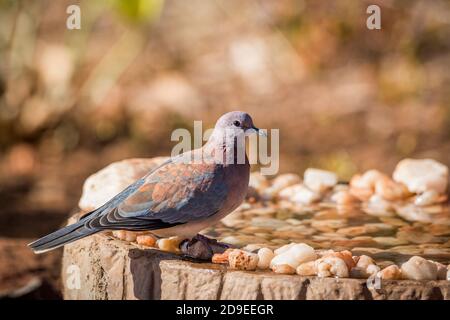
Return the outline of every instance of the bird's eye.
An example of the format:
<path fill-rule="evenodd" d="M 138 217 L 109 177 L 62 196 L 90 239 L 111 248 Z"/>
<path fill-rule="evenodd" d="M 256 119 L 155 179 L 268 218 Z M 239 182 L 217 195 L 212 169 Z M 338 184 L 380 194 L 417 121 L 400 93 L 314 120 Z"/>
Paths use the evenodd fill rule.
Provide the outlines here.
<path fill-rule="evenodd" d="M 240 125 L 240 121 L 237 120 L 232 123 L 237 127 L 241 126 Z"/>

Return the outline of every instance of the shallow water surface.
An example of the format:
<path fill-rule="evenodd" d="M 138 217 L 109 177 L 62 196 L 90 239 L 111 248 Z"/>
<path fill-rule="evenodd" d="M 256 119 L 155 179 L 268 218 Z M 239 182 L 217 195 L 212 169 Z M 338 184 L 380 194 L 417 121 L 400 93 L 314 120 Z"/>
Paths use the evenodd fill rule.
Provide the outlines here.
<path fill-rule="evenodd" d="M 205 235 L 216 238 L 224 242 L 253 251 L 263 247 L 276 248 L 291 242 L 306 243 L 317 249 L 350 250 L 356 255 L 366 254 L 371 256 L 378 262 L 389 262 L 402 263 L 412 256 L 417 255 L 446 264 L 450 264 L 450 211 L 449 204 L 439 204 L 426 207 L 418 207 L 410 203 L 393 204 L 391 209 L 372 207 L 366 205 L 340 207 L 327 203 L 321 203 L 313 206 L 301 207 L 288 202 L 259 202 L 253 204 L 245 203 L 237 210 L 228 216 L 218 225 L 203 232 Z"/>

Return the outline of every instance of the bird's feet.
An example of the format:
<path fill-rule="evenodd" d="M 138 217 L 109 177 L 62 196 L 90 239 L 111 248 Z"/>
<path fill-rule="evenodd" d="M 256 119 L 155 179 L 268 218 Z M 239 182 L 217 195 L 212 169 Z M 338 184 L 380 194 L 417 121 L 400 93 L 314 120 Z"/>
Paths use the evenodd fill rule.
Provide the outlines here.
<path fill-rule="evenodd" d="M 212 256 L 216 253 L 223 253 L 226 249 L 231 248 L 231 245 L 224 243 L 219 242 L 215 239 L 211 239 L 207 237 L 200 234 L 198 234 L 190 240 L 187 239 L 181 242 L 179 246 L 184 258 L 198 260 L 202 260 L 211 261 Z"/>

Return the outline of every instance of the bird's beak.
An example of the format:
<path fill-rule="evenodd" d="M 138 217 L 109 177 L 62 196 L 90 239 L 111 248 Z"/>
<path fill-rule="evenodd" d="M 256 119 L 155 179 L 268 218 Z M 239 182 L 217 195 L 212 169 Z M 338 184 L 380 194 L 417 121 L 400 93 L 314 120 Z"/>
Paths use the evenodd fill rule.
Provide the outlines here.
<path fill-rule="evenodd" d="M 252 126 L 252 127 L 246 130 L 246 133 L 250 135 L 251 134 L 256 133 L 261 136 L 267 137 L 267 132 L 266 134 L 265 130 L 262 130 L 254 126 Z"/>

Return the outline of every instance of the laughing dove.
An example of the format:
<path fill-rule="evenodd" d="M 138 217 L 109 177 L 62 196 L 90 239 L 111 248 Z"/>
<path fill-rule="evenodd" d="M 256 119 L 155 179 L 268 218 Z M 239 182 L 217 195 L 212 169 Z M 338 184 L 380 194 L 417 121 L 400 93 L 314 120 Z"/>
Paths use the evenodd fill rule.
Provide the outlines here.
<path fill-rule="evenodd" d="M 29 244 L 36 253 L 48 251 L 101 231 L 116 230 L 150 231 L 159 237 L 178 236 L 184 239 L 190 239 L 200 231 L 218 221 L 237 208 L 245 198 L 248 186 L 250 167 L 245 151 L 245 143 L 240 143 L 246 134 L 257 132 L 265 134 L 255 127 L 251 117 L 245 112 L 236 111 L 227 113 L 218 120 L 209 141 L 202 147 L 171 158 L 133 183 L 100 207 L 82 216 L 79 221 L 56 231 Z"/>

